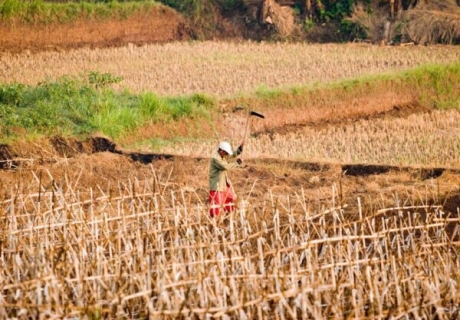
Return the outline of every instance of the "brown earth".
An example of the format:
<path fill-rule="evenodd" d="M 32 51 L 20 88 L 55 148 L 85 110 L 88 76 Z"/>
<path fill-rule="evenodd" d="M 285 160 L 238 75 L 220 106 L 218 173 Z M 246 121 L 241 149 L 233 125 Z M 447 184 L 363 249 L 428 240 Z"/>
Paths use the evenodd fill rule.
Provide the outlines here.
<path fill-rule="evenodd" d="M 230 173 L 240 199 L 248 200 L 259 219 L 269 219 L 273 213 L 269 210 L 275 201 L 284 213 L 288 203 L 296 213 L 309 212 L 341 206 L 351 215 L 357 214 L 357 207 L 361 204 L 362 214 L 374 214 L 380 209 L 398 207 L 413 207 L 413 211 L 433 210 L 430 206 L 441 206 L 445 212 L 456 215 L 460 197 L 460 190 L 451 186 L 460 184 L 460 171 L 440 168 L 395 167 L 384 165 L 348 165 L 333 163 L 301 162 L 267 158 L 263 159 L 247 159 L 245 167 Z M 73 153 L 82 145 L 73 141 L 66 142 L 62 139 L 53 139 L 39 146 L 26 146 L 28 152 L 35 152 L 36 158 L 18 159 L 0 171 L 0 196 L 2 200 L 13 199 L 18 195 L 57 192 L 68 194 L 80 194 L 82 198 L 87 197 L 90 191 L 96 197 L 110 195 L 116 198 L 131 193 L 142 195 L 146 185 L 156 185 L 157 192 L 166 198 L 165 202 L 197 205 L 207 203 L 207 178 L 209 159 L 152 154 L 124 153 L 102 137 L 86 141 L 86 153 Z"/>
<path fill-rule="evenodd" d="M 101 47 L 122 46 L 128 44 L 140 45 L 148 43 L 186 40 L 191 38 L 192 32 L 184 18 L 177 12 L 167 7 L 153 8 L 149 11 L 132 15 L 123 20 L 107 20 L 83 19 L 67 24 L 56 23 L 48 24 L 22 24 L 11 22 L 0 23 L 0 51 L 17 53 L 27 51 L 34 52 L 48 50 L 66 50 L 84 47 L 92 48 Z"/>

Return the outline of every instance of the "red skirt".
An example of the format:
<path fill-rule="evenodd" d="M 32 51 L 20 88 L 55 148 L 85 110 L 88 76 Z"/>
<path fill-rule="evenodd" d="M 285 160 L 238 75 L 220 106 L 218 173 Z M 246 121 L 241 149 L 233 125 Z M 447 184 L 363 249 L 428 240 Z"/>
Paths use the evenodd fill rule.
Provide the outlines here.
<path fill-rule="evenodd" d="M 233 191 L 231 187 L 227 185 L 227 191 L 218 191 L 210 190 L 208 202 L 210 206 L 209 213 L 212 217 L 220 215 L 222 209 L 227 213 L 235 209 L 235 205 L 234 201 L 236 200 L 236 196 Z"/>

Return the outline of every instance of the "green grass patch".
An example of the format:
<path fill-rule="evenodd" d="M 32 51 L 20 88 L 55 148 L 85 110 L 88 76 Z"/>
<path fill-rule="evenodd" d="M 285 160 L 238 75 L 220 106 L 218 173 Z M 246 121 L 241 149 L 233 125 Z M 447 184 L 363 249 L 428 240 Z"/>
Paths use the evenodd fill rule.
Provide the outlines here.
<path fill-rule="evenodd" d="M 70 136 L 83 136 L 97 132 L 102 133 L 114 139 L 128 133 L 137 128 L 150 123 L 167 122 L 173 122 L 185 118 L 199 118 L 206 120 L 209 114 L 216 104 L 215 99 L 199 94 L 181 97 L 161 97 L 152 93 L 134 94 L 127 92 L 117 92 L 109 88 L 110 84 L 122 80 L 107 74 L 100 74 L 91 71 L 88 75 L 77 77 L 63 77 L 53 81 L 46 81 L 36 86 L 26 86 L 22 84 L 14 84 L 0 85 L 0 124 L 3 142 L 18 138 L 18 133 L 34 136 L 38 135 L 47 136 L 57 135 Z"/>
<path fill-rule="evenodd" d="M 427 65 L 413 70 L 406 73 L 405 76 L 406 81 L 411 84 L 417 89 L 422 103 L 431 106 L 436 109 L 445 109 L 460 108 L 460 62 L 447 65 Z"/>
<path fill-rule="evenodd" d="M 269 100 L 272 99 L 279 97 L 283 94 L 283 91 L 280 89 L 274 88 L 276 89 L 268 88 L 265 86 L 260 86 L 256 91 L 255 93 L 258 98 L 261 99 Z"/>
<path fill-rule="evenodd" d="M 426 65 L 402 72 L 375 75 L 325 83 L 318 83 L 301 86 L 295 86 L 282 89 L 278 88 L 272 89 L 264 87 L 259 88 L 252 94 L 244 95 L 226 99 L 226 104 L 243 105 L 263 108 L 273 108 L 297 106 L 310 106 L 315 107 L 320 99 L 324 103 L 367 96 L 374 92 L 390 91 L 395 93 L 410 92 L 423 106 L 435 109 L 443 109 L 460 108 L 460 62 L 449 64 Z"/>
<path fill-rule="evenodd" d="M 17 0 L 0 0 L 0 21 L 7 22 L 34 23 L 41 23 L 45 24 L 54 23 L 66 23 L 74 21 L 80 18 L 89 19 L 102 20 L 112 18 L 121 20 L 126 18 L 134 13 L 143 12 L 161 4 L 152 0 L 126 1 L 118 1 L 114 0 L 108 1 L 89 1 L 58 3 L 52 3 L 41 0 L 33 0 L 29 1 Z"/>
<path fill-rule="evenodd" d="M 300 113 L 302 108 L 327 106 L 339 101 L 352 101 L 357 98 L 371 95 L 376 96 L 389 90 L 394 94 L 410 94 L 423 106 L 435 109 L 445 109 L 460 108 L 460 62 L 446 65 L 429 65 L 398 73 L 370 76 L 325 84 L 318 84 L 280 89 L 260 89 L 249 96 L 240 96 L 225 101 L 202 94 L 174 97 L 164 97 L 151 92 L 133 94 L 127 91 L 112 90 L 111 85 L 121 82 L 121 78 L 112 75 L 93 72 L 77 77 L 63 77 L 53 81 L 48 80 L 35 86 L 28 86 L 18 83 L 0 85 L 0 129 L 2 133 L 1 141 L 5 143 L 19 137 L 30 136 L 49 136 L 56 135 L 80 137 L 99 132 L 116 139 L 143 127 L 156 124 L 163 125 L 171 129 L 171 135 L 177 135 L 174 130 L 176 122 L 185 120 L 192 132 L 199 132 L 199 126 L 209 125 L 210 131 L 213 127 L 213 115 L 216 115 L 218 104 L 249 106 L 262 112 L 267 108 L 297 108 Z M 154 140 L 152 146 L 157 144 Z"/>
<path fill-rule="evenodd" d="M 162 97 L 150 92 L 139 95 L 140 102 L 139 105 L 139 110 L 142 114 L 144 118 L 148 118 L 152 122 L 169 122 L 178 120 L 185 117 L 193 119 L 207 117 L 209 110 L 213 108 L 217 103 L 217 100 L 211 97 L 206 96 L 202 94 L 195 94 L 190 96 L 178 97 Z"/>

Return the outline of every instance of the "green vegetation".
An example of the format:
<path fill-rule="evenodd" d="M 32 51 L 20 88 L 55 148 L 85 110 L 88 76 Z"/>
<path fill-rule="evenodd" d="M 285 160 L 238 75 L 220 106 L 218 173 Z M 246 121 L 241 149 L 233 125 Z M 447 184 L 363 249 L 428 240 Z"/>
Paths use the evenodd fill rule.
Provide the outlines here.
<path fill-rule="evenodd" d="M 338 40 L 345 41 L 367 38 L 364 27 L 357 23 L 346 20 L 353 12 L 355 5 L 359 2 L 356 0 L 322 0 L 320 1 L 312 1 L 314 9 L 303 17 L 305 32 L 310 31 L 316 23 L 331 22 L 338 23 Z M 246 3 L 242 0 L 158 0 L 164 4 L 171 7 L 189 17 L 200 30 L 205 33 L 219 28 L 219 21 L 216 20 L 215 12 L 239 12 L 243 14 L 248 14 L 248 19 L 252 15 L 248 13 Z M 305 1 L 298 0 L 291 3 L 297 16 L 301 16 L 306 12 Z M 369 9 L 371 0 L 361 0 L 362 3 Z"/>
<path fill-rule="evenodd" d="M 223 12 L 236 11 L 244 12 L 246 8 L 244 0 L 125 0 L 86 0 L 75 2 L 71 1 L 63 2 L 51 2 L 43 0 L 31 0 L 27 1 L 17 0 L 0 0 L 0 19 L 4 21 L 17 21 L 33 23 L 68 22 L 80 17 L 100 19 L 111 17 L 124 18 L 134 12 L 138 12 L 161 3 L 170 7 L 190 17 L 194 22 L 203 27 L 215 27 L 215 11 Z M 314 12 L 314 19 L 319 22 L 340 21 L 352 13 L 356 0 L 347 0 L 331 1 L 325 0 L 318 3 Z M 299 14 L 302 10 L 303 2 L 297 1 L 294 6 Z"/>
<path fill-rule="evenodd" d="M 82 136 L 97 132 L 102 133 L 114 139 L 147 125 L 154 123 L 168 123 L 189 119 L 210 123 L 213 115 L 217 112 L 218 98 L 198 94 L 182 97 L 163 97 L 151 92 L 145 92 L 141 94 L 132 94 L 126 91 L 118 92 L 109 87 L 122 79 L 109 74 L 101 74 L 97 72 L 91 72 L 87 75 L 79 78 L 65 77 L 52 81 L 46 81 L 34 87 L 17 84 L 8 84 L 0 85 L 0 127 L 4 143 L 19 137 L 42 135 Z M 237 97 L 232 101 L 242 105 L 256 105 L 262 108 L 304 105 L 299 102 L 308 100 L 314 106 L 315 97 L 329 99 L 343 99 L 368 95 L 377 90 L 392 90 L 396 93 L 401 92 L 409 92 L 420 99 L 420 103 L 428 107 L 437 109 L 460 108 L 460 62 L 447 65 L 430 65 L 396 74 L 351 79 L 330 84 L 288 88 L 287 90 L 262 88 L 249 97 Z"/>
<path fill-rule="evenodd" d="M 42 23 L 50 23 L 55 22 L 64 23 L 73 21 L 78 18 L 95 19 L 103 19 L 110 18 L 123 19 L 136 12 L 143 12 L 154 6 L 159 5 L 159 3 L 152 0 L 130 1 L 88 1 L 61 3 L 52 3 L 41 0 L 32 0 L 28 1 L 16 0 L 0 0 L 0 21 L 9 22 Z"/>
<path fill-rule="evenodd" d="M 374 93 L 390 90 L 396 94 L 410 92 L 414 97 L 418 97 L 420 103 L 427 108 L 442 109 L 460 108 L 460 62 L 449 64 L 440 64 L 426 65 L 402 72 L 360 77 L 335 82 L 310 84 L 305 86 L 298 86 L 287 88 L 269 88 L 261 87 L 253 94 L 229 99 L 237 105 L 256 105 L 260 108 L 285 107 L 304 105 L 314 106 L 316 101 L 327 99 L 344 100 L 368 96 Z"/>
<path fill-rule="evenodd" d="M 63 77 L 54 82 L 47 81 L 34 87 L 17 84 L 0 85 L 0 126 L 2 133 L 2 139 L 6 141 L 25 135 L 49 135 L 80 136 L 96 132 L 100 132 L 115 138 L 145 124 L 150 123 L 176 121 L 184 117 L 191 118 L 201 117 L 206 120 L 207 113 L 213 108 L 216 103 L 214 99 L 198 94 L 185 97 L 159 97 L 152 93 L 146 93 L 135 95 L 126 92 L 118 93 L 108 87 L 110 83 L 118 82 L 120 79 L 109 74 L 100 74 L 92 71 L 86 78 L 79 78 Z"/>
<path fill-rule="evenodd" d="M 195 17 L 201 16 L 205 11 L 211 8 L 219 8 L 224 11 L 237 10 L 245 10 L 246 6 L 244 0 L 158 0 L 161 2 L 185 14 L 191 15 Z M 358 1 L 356 0 L 326 0 L 316 1 L 312 0 L 315 9 L 313 13 L 317 21 L 325 22 L 336 21 L 340 22 L 346 17 L 352 14 L 354 7 Z M 297 13 L 301 13 L 304 9 L 305 1 L 297 0 L 292 4 Z M 361 2 L 368 6 L 370 5 L 371 1 L 369 0 L 362 0 Z"/>
<path fill-rule="evenodd" d="M 460 108 L 460 62 L 444 66 L 438 65 L 428 65 L 414 70 L 406 74 L 407 80 L 410 83 L 417 89 L 422 103 L 437 109 L 443 109 Z"/>
<path fill-rule="evenodd" d="M 239 11 L 243 12 L 245 8 L 244 1 L 242 0 L 158 0 L 162 3 L 180 12 L 184 15 L 189 18 L 192 23 L 197 27 L 196 33 L 197 38 L 207 38 L 222 27 L 221 22 L 216 13 L 218 12 L 222 13 L 230 11 Z"/>
<path fill-rule="evenodd" d="M 209 9 L 213 9 L 217 6 L 225 10 L 234 10 L 243 9 L 245 5 L 243 0 L 158 0 L 162 3 L 171 7 L 183 13 L 196 16 L 200 16 L 204 11 Z"/>
<path fill-rule="evenodd" d="M 343 19 L 340 23 L 340 24 L 337 31 L 339 40 L 343 42 L 345 42 L 357 40 L 362 40 L 367 38 L 367 32 L 366 28 L 362 25 L 358 23 Z"/>

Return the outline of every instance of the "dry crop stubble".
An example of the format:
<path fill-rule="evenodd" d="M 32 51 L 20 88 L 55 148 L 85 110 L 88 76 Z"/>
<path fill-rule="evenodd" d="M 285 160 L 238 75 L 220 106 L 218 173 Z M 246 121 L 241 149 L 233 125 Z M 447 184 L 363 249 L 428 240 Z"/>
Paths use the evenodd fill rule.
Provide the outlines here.
<path fill-rule="evenodd" d="M 0 204 L 7 211 L 0 221 L 4 229 L 1 248 L 3 259 L 1 317 L 9 317 L 20 314 L 34 319 L 43 313 L 53 317 L 92 316 L 138 318 L 146 316 L 172 318 L 182 315 L 187 317 L 224 316 L 239 318 L 271 318 L 274 313 L 287 318 L 325 318 L 344 315 L 384 317 L 397 308 L 397 314 L 423 318 L 443 314 L 450 318 L 459 310 L 451 301 L 458 301 L 460 292 L 454 282 L 458 280 L 456 254 L 459 234 L 447 233 L 448 226 L 459 222 L 459 217 L 448 217 L 438 206 L 412 205 L 377 208 L 371 211 L 357 204 L 341 204 L 335 195 L 327 206 L 312 206 L 301 193 L 290 196 L 268 193 L 265 204 L 255 206 L 252 198 L 242 204 L 234 214 L 228 216 L 226 222 L 207 219 L 203 205 L 187 203 L 184 189 L 170 187 L 156 191 L 158 185 L 168 185 L 167 179 L 147 180 L 133 180 L 132 187 L 119 189 L 115 194 L 100 188 L 84 194 L 75 191 L 77 185 L 65 183 L 37 194 L 21 194 L 16 190 Z"/>
<path fill-rule="evenodd" d="M 431 317 L 440 307 L 448 316 L 455 315 L 456 309 L 448 303 L 459 299 L 458 287 L 443 285 L 457 280 L 455 253 L 460 239 L 451 226 L 459 223 L 457 216 L 448 217 L 437 205 L 431 205 L 429 194 L 446 194 L 448 182 L 419 181 L 416 185 L 409 176 L 385 182 L 381 180 L 395 178 L 376 175 L 366 189 L 379 195 L 398 194 L 397 198 L 368 205 L 365 193 L 359 198 L 342 195 L 357 187 L 363 188 L 363 182 L 350 176 L 342 188 L 335 179 L 340 172 L 314 172 L 321 177 L 309 184 L 305 178 L 311 173 L 303 167 L 294 170 L 273 160 L 233 174 L 243 199 L 237 211 L 226 220 L 208 220 L 205 204 L 207 161 L 185 158 L 174 161 L 159 161 L 150 166 L 140 165 L 121 155 L 103 153 L 58 160 L 51 167 L 38 166 L 34 176 L 25 171 L 17 185 L 2 189 L 0 224 L 2 228 L 0 248 L 4 263 L 1 273 L 3 302 L 0 306 L 0 315 L 6 318 L 22 314 L 30 318 L 38 318 L 39 314 L 60 317 L 92 316 L 137 318 L 149 316 L 163 318 L 221 316 L 256 318 L 270 318 L 275 313 L 290 318 L 308 317 L 325 318 L 346 314 L 384 316 L 398 305 L 398 312 L 416 317 Z M 403 179 L 412 189 L 396 189 Z M 296 181 L 295 170 L 303 173 Z"/>
<path fill-rule="evenodd" d="M 347 163 L 368 163 L 392 165 L 420 165 L 459 168 L 460 137 L 458 127 L 460 115 L 456 110 L 441 110 L 428 113 L 414 114 L 407 117 L 397 118 L 392 117 L 367 120 L 357 120 L 350 122 L 316 125 L 312 126 L 308 125 L 296 127 L 292 132 L 268 133 L 262 133 L 248 139 L 245 148 L 246 158 L 268 157 L 306 161 L 321 161 Z M 164 146 L 161 150 L 167 153 L 208 157 L 215 151 L 215 140 L 203 140 L 180 142 Z M 239 143 L 240 136 L 236 136 L 231 139 L 235 144 Z"/>
<path fill-rule="evenodd" d="M 0 82 L 4 83 L 17 82 L 34 85 L 47 79 L 53 79 L 66 75 L 78 76 L 83 72 L 94 71 L 111 74 L 124 78 L 118 88 L 126 88 L 133 92 L 151 91 L 161 95 L 180 95 L 201 92 L 219 96 L 224 96 L 251 92 L 261 87 L 272 88 L 344 79 L 365 75 L 401 70 L 428 63 L 444 63 L 457 61 L 460 54 L 459 46 L 443 46 L 385 47 L 357 44 L 313 44 L 299 43 L 295 44 L 279 43 L 274 44 L 247 42 L 183 42 L 140 46 L 129 45 L 121 48 L 95 49 L 79 49 L 66 52 L 51 52 L 14 54 L 3 54 L 0 58 Z"/>

